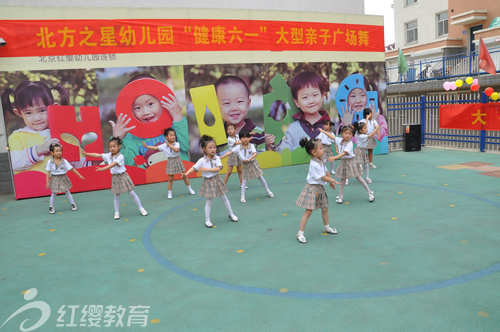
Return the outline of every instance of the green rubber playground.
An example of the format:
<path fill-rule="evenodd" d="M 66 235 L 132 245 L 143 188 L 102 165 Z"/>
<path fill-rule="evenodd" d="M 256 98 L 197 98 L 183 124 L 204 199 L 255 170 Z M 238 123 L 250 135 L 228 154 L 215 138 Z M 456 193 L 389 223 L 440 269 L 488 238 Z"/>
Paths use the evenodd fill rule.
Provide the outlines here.
<path fill-rule="evenodd" d="M 343 204 L 334 203 L 338 192 L 328 188 L 330 225 L 339 231 L 335 235 L 323 233 L 321 211 L 314 211 L 305 230 L 307 244 L 298 243 L 296 236 L 303 210 L 294 203 L 306 181 L 308 164 L 278 168 L 264 169 L 264 176 L 275 197 L 269 198 L 257 180 L 249 181 L 245 202 L 241 204 L 238 177 L 233 174 L 228 183 L 228 197 L 239 222 L 231 222 L 220 199 L 214 199 L 211 219 L 215 227 L 209 229 L 204 226 L 204 197 L 189 194 L 181 180 L 174 183 L 172 199 L 167 199 L 167 183 L 160 183 L 137 186 L 136 191 L 149 215 L 142 216 L 129 196 L 122 194 L 119 220 L 113 220 L 113 194 L 108 190 L 73 194 L 78 210 L 72 211 L 65 195 L 58 196 L 55 204 L 56 214 L 48 214 L 48 197 L 17 200 L 12 196 L 0 196 L 0 331 L 17 331 L 35 326 L 35 331 L 87 331 L 93 329 L 127 331 L 500 331 L 500 154 L 428 148 L 418 152 L 393 152 L 373 158 L 377 168 L 370 171 L 375 199 L 371 204 L 361 185 L 353 178 L 345 188 Z M 190 181 L 197 193 L 202 178 Z"/>

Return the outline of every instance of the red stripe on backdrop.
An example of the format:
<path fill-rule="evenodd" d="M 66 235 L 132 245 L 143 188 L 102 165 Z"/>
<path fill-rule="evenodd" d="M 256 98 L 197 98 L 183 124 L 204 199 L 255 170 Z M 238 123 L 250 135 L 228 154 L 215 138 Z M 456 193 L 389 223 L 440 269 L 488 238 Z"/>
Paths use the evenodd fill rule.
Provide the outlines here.
<path fill-rule="evenodd" d="M 472 104 L 450 105 L 440 105 L 440 128 L 453 129 L 476 130 L 483 130 L 500 131 L 500 103 L 491 103 L 487 104 Z"/>
<path fill-rule="evenodd" d="M 0 20 L 0 35 L 8 42 L 0 53 L 0 57 L 48 56 L 67 55 L 166 52 L 233 51 L 333 51 L 384 52 L 384 39 L 383 26 L 369 25 L 290 21 L 166 19 L 129 19 L 125 20 Z"/>

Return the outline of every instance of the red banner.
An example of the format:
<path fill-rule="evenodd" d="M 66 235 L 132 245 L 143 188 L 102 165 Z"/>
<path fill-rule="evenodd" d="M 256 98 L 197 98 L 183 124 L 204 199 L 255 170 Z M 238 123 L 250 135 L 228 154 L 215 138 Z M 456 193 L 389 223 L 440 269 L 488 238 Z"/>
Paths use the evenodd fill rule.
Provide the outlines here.
<path fill-rule="evenodd" d="M 470 104 L 448 105 L 440 105 L 440 128 L 453 129 L 476 130 L 481 130 L 500 131 L 500 103 L 491 103 L 487 104 Z"/>
<path fill-rule="evenodd" d="M 49 56 L 65 56 L 87 54 L 106 54 L 129 53 L 219 51 L 331 51 L 384 52 L 384 37 L 383 26 L 351 24 L 289 21 L 174 19 L 128 19 L 126 20 L 0 20 L 0 35 L 8 42 L 0 53 L 0 57 Z"/>

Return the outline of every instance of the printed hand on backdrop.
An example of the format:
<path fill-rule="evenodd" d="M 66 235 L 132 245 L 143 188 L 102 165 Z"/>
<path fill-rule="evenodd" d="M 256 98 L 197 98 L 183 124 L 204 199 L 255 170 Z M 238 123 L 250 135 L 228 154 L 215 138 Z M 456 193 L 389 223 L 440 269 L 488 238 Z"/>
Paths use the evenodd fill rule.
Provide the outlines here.
<path fill-rule="evenodd" d="M 378 117 L 380 113 L 374 102 L 372 102 L 374 101 L 370 102 L 369 108 L 371 109 L 372 113 L 372 119 L 376 121 L 377 121 Z"/>
<path fill-rule="evenodd" d="M 127 128 L 127 126 L 131 120 L 131 118 L 127 119 L 127 115 L 121 113 L 118 117 L 116 124 L 112 121 L 110 119 L 109 123 L 111 124 L 113 133 L 113 137 L 117 137 L 121 139 L 123 139 L 129 131 L 135 128 L 137 126 L 132 126 Z"/>
<path fill-rule="evenodd" d="M 354 111 L 352 108 L 349 108 L 346 103 L 345 107 L 343 104 L 342 109 L 342 121 L 344 124 L 345 125 L 351 125 L 353 121 Z"/>
<path fill-rule="evenodd" d="M 180 121 L 184 118 L 181 112 L 182 108 L 173 94 L 169 94 L 168 97 L 162 96 L 163 100 L 161 100 L 161 103 L 163 107 L 167 110 L 172 117 L 173 121 L 176 122 Z"/>

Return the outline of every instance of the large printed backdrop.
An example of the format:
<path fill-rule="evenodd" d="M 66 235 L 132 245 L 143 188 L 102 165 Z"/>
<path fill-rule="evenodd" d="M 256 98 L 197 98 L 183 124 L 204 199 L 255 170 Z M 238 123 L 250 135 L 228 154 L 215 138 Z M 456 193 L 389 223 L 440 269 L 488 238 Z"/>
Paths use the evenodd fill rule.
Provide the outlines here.
<path fill-rule="evenodd" d="M 105 68 L 98 69 L 7 72 L 0 73 L 0 92 L 9 88 L 14 90 L 27 81 L 39 81 L 50 87 L 58 85 L 69 94 L 69 102 L 65 106 L 58 92 L 52 90 L 55 105 L 48 105 L 49 130 L 44 131 L 33 125 L 27 117 L 22 118 L 9 110 L 8 105 L 3 105 L 6 130 L 8 136 L 16 198 L 22 198 L 39 196 L 51 194 L 45 188 L 45 178 L 44 167 L 51 154 L 32 156 L 42 144 L 50 138 L 59 140 L 63 145 L 63 157 L 71 162 L 87 180 L 83 181 L 69 172 L 74 192 L 109 188 L 111 183 L 109 172 L 94 172 L 100 161 L 82 157 L 78 151 L 78 144 L 89 152 L 106 153 L 109 138 L 114 135 L 123 137 L 122 151 L 126 160 L 127 169 L 135 184 L 153 183 L 167 180 L 165 172 L 166 160 L 162 153 L 145 149 L 141 142 L 151 145 L 161 144 L 164 140 L 162 133 L 166 127 L 175 128 L 181 148 L 181 156 L 187 169 L 201 156 L 198 144 L 199 135 L 206 134 L 214 137 L 221 152 L 226 149 L 225 125 L 229 115 L 221 111 L 214 85 L 219 78 L 229 75 L 239 77 L 248 86 L 250 102 L 242 119 L 255 133 L 272 135 L 278 144 L 291 124 L 296 121 L 292 116 L 299 111 L 295 105 L 289 87 L 294 76 L 305 70 L 318 73 L 327 83 L 328 89 L 324 95 L 323 109 L 337 125 L 341 120 L 337 110 L 335 97 L 340 84 L 353 73 L 363 74 L 366 79 L 378 87 L 377 96 L 380 102 L 382 118 L 385 100 L 384 63 L 340 63 L 295 63 L 170 66 Z M 263 168 L 289 165 L 308 162 L 308 157 L 302 148 L 287 149 L 277 152 L 262 140 L 255 143 L 259 151 L 258 161 Z M 140 96 L 148 96 L 158 103 L 166 98 L 177 107 L 161 108 L 158 120 L 150 122 L 151 118 L 141 118 L 133 110 L 133 104 Z M 380 138 L 378 152 L 386 152 L 386 140 Z M 9 94 L 10 99 L 14 106 L 22 102 L 14 100 L 14 94 Z"/>

